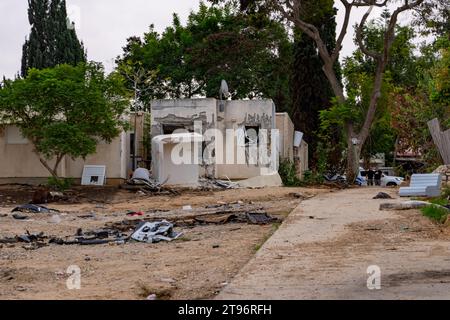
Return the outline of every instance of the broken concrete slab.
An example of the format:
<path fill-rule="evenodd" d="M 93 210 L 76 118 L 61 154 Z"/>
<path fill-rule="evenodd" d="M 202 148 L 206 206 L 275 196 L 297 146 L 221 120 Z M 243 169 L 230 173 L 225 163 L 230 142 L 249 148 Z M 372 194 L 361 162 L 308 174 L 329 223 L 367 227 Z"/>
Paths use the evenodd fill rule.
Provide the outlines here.
<path fill-rule="evenodd" d="M 380 204 L 380 210 L 405 210 L 420 209 L 429 206 L 434 206 L 448 210 L 450 213 L 450 209 L 447 208 L 439 205 L 433 204 L 429 202 L 423 201 L 405 201 L 407 202 L 397 203 L 384 203 Z"/>
<path fill-rule="evenodd" d="M 274 174 L 267 175 L 263 175 L 255 177 L 240 181 L 236 182 L 242 187 L 247 188 L 256 188 L 275 187 L 279 187 L 283 185 L 282 180 L 279 174 L 277 173 L 272 173 Z"/>

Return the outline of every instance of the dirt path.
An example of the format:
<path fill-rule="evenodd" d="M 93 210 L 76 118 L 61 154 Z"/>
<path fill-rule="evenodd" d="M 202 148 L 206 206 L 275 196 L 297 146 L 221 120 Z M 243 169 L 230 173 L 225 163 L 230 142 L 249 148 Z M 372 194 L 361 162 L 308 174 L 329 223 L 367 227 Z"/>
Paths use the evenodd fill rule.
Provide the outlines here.
<path fill-rule="evenodd" d="M 366 188 L 323 194 L 302 203 L 295 209 L 278 230 L 219 295 L 217 299 L 450 299 L 450 229 L 435 224 L 416 211 L 395 212 L 378 210 L 379 204 L 387 200 L 373 200 L 372 197 L 380 190 L 373 188 Z M 367 289 L 367 268 L 372 265 L 377 265 L 381 270 L 381 290 L 371 290 Z M 397 198 L 396 190 L 390 190 L 391 195 Z M 397 199 L 388 201 L 401 201 Z"/>

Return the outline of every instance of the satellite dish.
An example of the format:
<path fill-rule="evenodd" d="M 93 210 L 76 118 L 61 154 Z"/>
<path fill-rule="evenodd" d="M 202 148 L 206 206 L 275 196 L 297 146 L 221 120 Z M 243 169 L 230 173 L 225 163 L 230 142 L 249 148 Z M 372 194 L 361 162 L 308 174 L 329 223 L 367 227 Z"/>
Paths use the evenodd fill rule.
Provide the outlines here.
<path fill-rule="evenodd" d="M 226 81 L 224 80 L 222 80 L 221 83 L 220 91 L 219 92 L 221 101 L 223 98 L 227 99 L 230 95 L 228 85 Z"/>

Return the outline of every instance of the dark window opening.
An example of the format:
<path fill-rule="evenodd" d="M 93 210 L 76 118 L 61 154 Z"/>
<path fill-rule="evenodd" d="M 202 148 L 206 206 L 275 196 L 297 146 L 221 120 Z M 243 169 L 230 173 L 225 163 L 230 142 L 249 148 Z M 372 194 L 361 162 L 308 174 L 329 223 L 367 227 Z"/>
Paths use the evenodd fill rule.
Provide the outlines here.
<path fill-rule="evenodd" d="M 257 126 L 246 126 L 245 129 L 245 143 L 246 145 L 253 144 L 258 144 L 259 142 L 259 132 L 260 128 Z"/>
<path fill-rule="evenodd" d="M 135 135 L 134 133 L 130 133 L 130 155 L 133 156 L 135 155 Z"/>
<path fill-rule="evenodd" d="M 98 183 L 99 181 L 99 177 L 97 176 L 91 176 L 90 181 L 90 183 Z"/>
<path fill-rule="evenodd" d="M 189 130 L 184 126 L 180 125 L 163 125 L 163 133 L 164 135 L 173 134 L 175 131 L 180 130 L 184 130 L 184 132 L 194 132 Z"/>

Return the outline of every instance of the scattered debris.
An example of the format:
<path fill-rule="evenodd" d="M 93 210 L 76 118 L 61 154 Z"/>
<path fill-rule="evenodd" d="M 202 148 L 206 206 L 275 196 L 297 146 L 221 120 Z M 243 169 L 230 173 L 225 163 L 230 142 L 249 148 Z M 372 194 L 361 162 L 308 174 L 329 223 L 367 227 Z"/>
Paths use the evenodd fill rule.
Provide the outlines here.
<path fill-rule="evenodd" d="M 372 198 L 375 199 L 392 199 L 392 197 L 388 194 L 383 192 L 379 192 L 375 197 Z"/>
<path fill-rule="evenodd" d="M 50 219 L 50 223 L 57 224 L 59 224 L 61 221 L 61 217 L 58 215 L 53 215 Z"/>
<path fill-rule="evenodd" d="M 51 238 L 48 243 L 52 243 L 60 245 L 77 245 L 75 244 L 84 245 L 92 245 L 105 244 L 113 242 L 125 241 L 129 239 L 129 236 L 120 232 L 121 231 L 110 229 L 103 229 L 92 231 L 84 232 L 80 227 L 77 231 L 74 237 L 66 237 L 66 239 L 56 238 Z"/>
<path fill-rule="evenodd" d="M 229 179 L 228 181 L 216 179 L 201 178 L 200 180 L 199 178 L 199 183 L 202 189 L 210 190 L 211 189 L 235 189 L 239 188 L 239 184 L 231 181 Z"/>
<path fill-rule="evenodd" d="M 267 224 L 271 223 L 279 221 L 277 220 L 279 219 L 270 216 L 265 212 L 247 212 L 246 215 L 247 218 L 251 224 Z"/>
<path fill-rule="evenodd" d="M 27 290 L 28 289 L 22 286 L 17 286 L 15 289 L 15 290 L 23 292 Z"/>
<path fill-rule="evenodd" d="M 94 213 L 90 213 L 90 214 L 78 216 L 78 218 L 86 219 L 91 218 L 96 218 L 96 214 Z"/>
<path fill-rule="evenodd" d="M 61 192 L 54 191 L 50 191 L 47 189 L 39 189 L 34 192 L 32 199 L 31 204 L 40 204 L 53 202 L 64 201 L 68 200 L 68 197 Z"/>
<path fill-rule="evenodd" d="M 380 231 L 383 229 L 376 227 L 368 227 L 370 228 L 365 228 L 364 231 Z"/>
<path fill-rule="evenodd" d="M 44 206 L 37 205 L 33 204 L 27 204 L 15 208 L 10 212 L 17 212 L 36 213 L 42 213 L 59 212 L 59 210 L 54 209 L 50 209 Z"/>
<path fill-rule="evenodd" d="M 183 233 L 178 233 L 173 231 L 173 224 L 167 221 L 163 220 L 158 222 L 143 222 L 139 224 L 135 231 L 131 236 L 132 239 L 140 242 L 155 243 L 162 241 L 171 241 L 180 237 Z"/>
<path fill-rule="evenodd" d="M 215 249 L 220 247 L 220 245 L 214 245 L 211 247 Z"/>
<path fill-rule="evenodd" d="M 132 217 L 139 216 L 143 216 L 144 214 L 145 213 L 141 211 L 137 212 L 133 211 L 129 211 L 126 215 Z"/>
<path fill-rule="evenodd" d="M 237 219 L 237 217 L 235 214 L 231 214 L 217 215 L 213 214 L 211 215 L 195 217 L 194 220 L 202 224 L 224 224 L 228 223 Z"/>
<path fill-rule="evenodd" d="M 131 179 L 124 184 L 119 187 L 126 190 L 135 191 L 140 191 L 146 195 L 156 193 L 160 195 L 163 194 L 178 195 L 179 193 L 175 190 L 163 185 L 167 182 L 159 183 L 149 177 L 145 177 L 141 178 L 136 177 Z"/>
<path fill-rule="evenodd" d="M 148 295 L 146 299 L 149 300 L 156 300 L 157 298 L 156 294 L 151 294 L 149 295 Z"/>
<path fill-rule="evenodd" d="M 183 206 L 183 210 L 186 211 L 192 211 L 192 206 L 188 205 L 184 205 L 186 206 Z"/>
<path fill-rule="evenodd" d="M 19 214 L 13 214 L 12 217 L 17 220 L 25 220 L 29 218 L 28 216 Z"/>
<path fill-rule="evenodd" d="M 18 242 L 17 238 L 16 237 L 12 238 L 10 237 L 6 237 L 1 239 L 0 240 L 0 244 L 13 244 Z"/>

